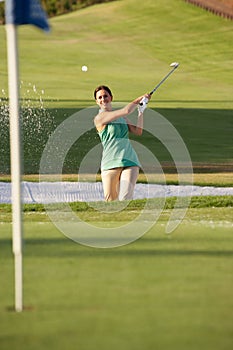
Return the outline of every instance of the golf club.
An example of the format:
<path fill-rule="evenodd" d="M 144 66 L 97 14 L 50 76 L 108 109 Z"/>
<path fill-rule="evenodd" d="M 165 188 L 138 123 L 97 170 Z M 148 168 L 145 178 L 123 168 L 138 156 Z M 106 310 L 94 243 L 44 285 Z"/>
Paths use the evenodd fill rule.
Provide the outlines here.
<path fill-rule="evenodd" d="M 171 71 L 160 81 L 157 85 L 150 93 L 151 96 L 159 87 L 174 71 L 179 65 L 179 63 L 178 62 L 174 62 L 170 64 L 170 67 L 173 67 Z"/>
<path fill-rule="evenodd" d="M 149 94 L 152 95 L 160 86 L 174 71 L 179 65 L 179 63 L 178 62 L 174 62 L 170 64 L 170 67 L 173 67 L 171 71 L 163 78 Z M 145 105 L 148 103 L 148 99 L 145 97 L 144 96 L 142 100 L 141 100 L 139 104 L 140 106 Z"/>

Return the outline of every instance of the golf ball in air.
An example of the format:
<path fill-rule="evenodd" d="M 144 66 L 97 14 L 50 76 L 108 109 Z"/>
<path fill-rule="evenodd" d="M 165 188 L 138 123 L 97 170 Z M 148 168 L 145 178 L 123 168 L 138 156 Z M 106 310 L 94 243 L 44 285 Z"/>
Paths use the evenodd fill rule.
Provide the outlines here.
<path fill-rule="evenodd" d="M 88 68 L 86 65 L 83 65 L 82 67 L 82 71 L 85 72 L 87 72 Z"/>

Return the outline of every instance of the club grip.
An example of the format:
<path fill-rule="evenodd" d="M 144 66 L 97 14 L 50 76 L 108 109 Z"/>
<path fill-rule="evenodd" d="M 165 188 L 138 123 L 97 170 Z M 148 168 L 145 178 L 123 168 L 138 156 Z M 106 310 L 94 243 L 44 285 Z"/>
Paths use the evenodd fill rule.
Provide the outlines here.
<path fill-rule="evenodd" d="M 148 98 L 144 96 L 139 103 L 140 106 L 145 105 L 148 103 Z"/>

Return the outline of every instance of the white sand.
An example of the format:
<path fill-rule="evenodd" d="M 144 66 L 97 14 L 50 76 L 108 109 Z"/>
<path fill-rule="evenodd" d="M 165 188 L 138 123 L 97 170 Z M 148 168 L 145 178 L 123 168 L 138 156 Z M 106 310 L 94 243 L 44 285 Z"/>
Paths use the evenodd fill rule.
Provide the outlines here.
<path fill-rule="evenodd" d="M 79 201 L 84 202 L 99 201 L 103 201 L 103 196 L 102 183 L 100 182 L 93 183 L 81 182 L 43 182 L 39 183 L 33 182 L 22 182 L 23 190 L 23 202 L 30 204 L 41 203 L 43 204 L 61 202 L 72 202 Z M 138 183 L 135 188 L 134 195 L 134 199 L 169 197 L 180 196 L 184 197 L 189 196 L 204 196 L 227 195 L 233 195 L 233 187 L 216 187 L 186 186 L 143 184 Z M 11 203 L 11 183 L 0 182 L 0 203 Z"/>

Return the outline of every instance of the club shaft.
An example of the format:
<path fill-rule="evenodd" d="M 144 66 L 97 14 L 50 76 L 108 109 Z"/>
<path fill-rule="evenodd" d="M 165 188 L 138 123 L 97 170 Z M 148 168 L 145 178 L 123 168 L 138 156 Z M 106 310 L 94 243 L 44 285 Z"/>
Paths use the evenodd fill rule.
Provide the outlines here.
<path fill-rule="evenodd" d="M 160 86 L 173 72 L 177 67 L 174 67 L 160 82 L 150 93 L 151 96 Z"/>

